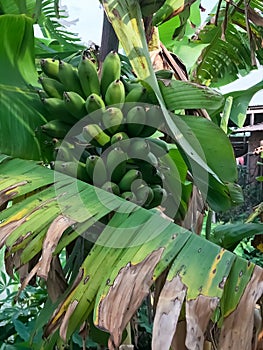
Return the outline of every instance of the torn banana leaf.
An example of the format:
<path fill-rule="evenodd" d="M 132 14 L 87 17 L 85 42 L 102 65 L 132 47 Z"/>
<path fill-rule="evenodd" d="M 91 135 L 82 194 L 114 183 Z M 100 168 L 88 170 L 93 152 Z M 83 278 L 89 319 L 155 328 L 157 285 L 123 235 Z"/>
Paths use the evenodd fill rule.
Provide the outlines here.
<path fill-rule="evenodd" d="M 172 325 L 176 327 L 176 320 L 184 300 L 186 300 L 186 319 L 190 328 L 196 323 L 195 332 L 187 339 L 190 343 L 197 339 L 201 345 L 206 326 L 223 294 L 229 292 L 224 289 L 237 281 L 241 271 L 232 267 L 236 259 L 235 255 L 208 241 L 193 234 L 163 217 L 159 210 L 146 210 L 111 194 L 75 179 L 53 171 L 32 161 L 24 161 L 24 166 L 19 168 L 20 160 L 3 156 L 1 167 L 0 196 L 3 204 L 10 203 L 10 197 L 6 196 L 10 189 L 12 205 L 2 211 L 0 217 L 0 226 L 1 242 L 9 249 L 7 258 L 17 255 L 22 265 L 37 255 L 39 259 L 32 268 L 31 275 L 35 273 L 44 279 L 48 278 L 52 259 L 72 241 L 66 229 L 71 228 L 75 233 L 75 238 L 85 232 L 80 229 L 82 224 L 91 227 L 99 219 L 110 213 L 113 218 L 103 229 L 90 252 L 82 264 L 75 280 L 69 287 L 45 328 L 45 334 L 50 340 L 59 335 L 64 340 L 68 339 L 94 311 L 94 324 L 110 334 L 109 345 L 110 350 L 119 345 L 126 325 L 149 291 L 151 286 L 165 269 L 169 269 L 167 281 L 162 293 L 166 293 L 166 285 L 172 284 L 173 288 L 169 288 L 169 293 L 181 295 L 178 300 L 177 311 L 173 311 Z M 225 304 L 224 310 L 236 310 L 242 293 L 247 283 L 239 283 L 239 294 L 230 305 Z M 162 326 L 158 317 L 162 312 L 162 294 L 157 309 L 154 332 L 159 332 Z M 243 281 L 249 281 L 255 268 L 252 263 L 249 269 L 242 269 Z M 199 325 L 197 317 L 201 306 L 204 313 L 203 320 Z M 224 311 L 222 328 L 224 323 L 224 315 L 228 316 L 230 312 Z M 19 245 L 24 248 L 23 253 L 18 249 Z M 158 343 L 154 335 L 153 345 Z M 258 273 L 262 273 L 262 269 L 258 268 Z"/>

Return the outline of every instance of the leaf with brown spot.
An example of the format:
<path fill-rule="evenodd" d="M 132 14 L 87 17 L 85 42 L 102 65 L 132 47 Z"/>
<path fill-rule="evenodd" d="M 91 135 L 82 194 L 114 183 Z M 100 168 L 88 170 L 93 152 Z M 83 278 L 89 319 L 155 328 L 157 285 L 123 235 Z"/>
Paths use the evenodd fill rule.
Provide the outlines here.
<path fill-rule="evenodd" d="M 235 310 L 228 316 L 226 318 L 223 323 L 219 340 L 218 348 L 221 349 L 250 349 L 252 341 L 253 334 L 254 318 L 254 312 L 256 303 L 263 293 L 263 270 L 259 266 L 255 266 L 251 279 L 247 285 L 241 298 Z"/>

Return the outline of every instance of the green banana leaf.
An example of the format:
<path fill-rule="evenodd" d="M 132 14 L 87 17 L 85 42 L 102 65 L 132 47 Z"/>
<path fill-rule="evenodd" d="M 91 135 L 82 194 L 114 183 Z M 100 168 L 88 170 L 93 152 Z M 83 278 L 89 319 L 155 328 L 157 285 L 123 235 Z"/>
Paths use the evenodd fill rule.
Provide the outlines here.
<path fill-rule="evenodd" d="M 211 241 L 231 251 L 233 251 L 240 242 L 242 240 L 245 238 L 249 238 L 255 235 L 259 235 L 263 234 L 263 224 L 259 223 L 235 223 L 231 224 L 219 225 L 212 230 L 211 237 Z"/>
<path fill-rule="evenodd" d="M 263 82 L 260 82 L 256 84 L 245 90 L 231 92 L 225 95 L 225 97 L 231 96 L 233 97 L 233 101 L 229 117 L 231 121 L 237 125 L 238 127 L 242 127 L 246 119 L 247 113 L 246 113 L 250 102 L 254 95 L 263 88 Z"/>
<path fill-rule="evenodd" d="M 38 24 L 44 37 L 49 38 L 56 39 L 58 46 L 53 46 L 52 50 L 48 50 L 48 46 L 44 46 L 41 41 L 36 40 L 36 53 L 40 57 L 45 56 L 49 51 L 49 57 L 53 55 L 60 54 L 61 57 L 67 56 L 79 50 L 85 49 L 80 43 L 81 40 L 76 33 L 70 32 L 66 26 L 58 21 L 58 19 L 67 19 L 68 15 L 65 9 L 61 8 L 58 1 L 50 0 L 43 1 L 41 0 L 0 0 L 0 4 L 1 14 L 24 14 L 29 17 L 34 21 L 34 24 Z"/>
<path fill-rule="evenodd" d="M 27 159 L 42 159 L 40 140 L 37 137 L 36 130 L 40 125 L 45 123 L 44 111 L 38 95 L 33 87 L 37 84 L 37 74 L 34 62 L 34 47 L 33 24 L 32 20 L 24 15 L 2 15 L 0 18 L 0 29 L 1 33 L 0 48 L 0 58 L 1 62 L 0 75 L 0 89 L 1 93 L 0 108 L 0 152 Z"/>
<path fill-rule="evenodd" d="M 108 346 L 111 350 L 120 343 L 124 329 L 127 323 L 141 303 L 152 285 L 165 269 L 169 269 L 166 285 L 174 285 L 173 294 L 178 288 L 182 288 L 187 305 L 200 301 L 201 296 L 204 304 L 212 300 L 214 306 L 206 312 L 208 322 L 219 305 L 220 299 L 230 291 L 225 286 L 231 287 L 240 277 L 240 270 L 234 267 L 240 265 L 240 259 L 233 254 L 167 220 L 158 210 L 146 210 L 93 186 L 51 170 L 33 161 L 14 159 L 3 155 L 1 159 L 0 202 L 3 209 L 11 200 L 13 204 L 0 212 L 0 244 L 7 246 L 6 262 L 12 270 L 16 255 L 24 265 L 40 254 L 41 259 L 30 272 L 31 276 L 35 273 L 46 280 L 50 267 L 48 263 L 79 235 L 95 243 L 80 267 L 79 273 L 69 287 L 58 304 L 54 304 L 53 315 L 46 325 L 45 334 L 48 338 L 42 345 L 42 349 L 48 349 L 50 344 L 58 337 L 58 331 L 64 341 L 70 337 L 94 310 L 94 325 L 110 333 Z M 251 276 L 255 274 L 254 265 L 250 264 L 248 269 L 242 269 L 244 283 L 239 283 L 239 293 L 231 297 L 231 304 L 224 303 L 224 312 L 220 316 L 224 325 L 224 317 L 239 306 L 241 293 L 249 287 Z M 153 349 L 157 349 L 160 339 L 156 339 L 156 334 L 164 325 L 159 316 L 166 304 L 162 294 L 157 308 L 154 329 Z M 94 240 L 92 234 L 96 221 L 115 211 L 110 222 L 104 226 L 99 238 Z M 190 310 L 185 316 L 190 328 L 193 314 Z M 257 269 L 255 277 L 262 274 L 262 269 Z M 169 342 L 166 338 L 166 345 L 162 349 L 169 348 Z M 188 342 L 193 341 L 190 331 Z M 177 324 L 173 322 L 173 333 Z"/>

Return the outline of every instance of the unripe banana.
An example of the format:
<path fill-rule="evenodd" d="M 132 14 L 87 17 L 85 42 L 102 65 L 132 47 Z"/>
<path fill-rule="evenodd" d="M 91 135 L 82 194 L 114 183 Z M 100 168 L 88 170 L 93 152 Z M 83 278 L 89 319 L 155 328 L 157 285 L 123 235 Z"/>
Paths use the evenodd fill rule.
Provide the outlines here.
<path fill-rule="evenodd" d="M 101 129 L 99 125 L 95 124 L 88 124 L 87 126 L 83 127 L 82 135 L 88 142 L 96 147 L 103 147 L 110 143 L 110 136 L 109 136 Z"/>
<path fill-rule="evenodd" d="M 115 107 L 111 107 L 107 109 L 106 110 L 102 116 L 102 121 L 106 129 L 105 131 L 110 134 L 112 135 L 119 131 L 123 125 L 123 114 L 121 110 L 119 108 Z"/>
<path fill-rule="evenodd" d="M 59 70 L 58 74 L 60 82 L 64 85 L 65 91 L 73 91 L 77 93 L 83 97 L 84 96 L 79 79 L 77 69 L 75 68 L 70 64 L 61 60 L 59 62 Z"/>
<path fill-rule="evenodd" d="M 106 160 L 106 166 L 108 174 L 109 179 L 114 182 L 118 183 L 122 178 L 126 172 L 127 168 L 126 167 L 127 158 L 127 154 L 121 149 L 118 147 L 114 147 L 108 154 Z"/>
<path fill-rule="evenodd" d="M 145 205 L 146 208 L 149 209 L 159 206 L 162 202 L 164 202 L 167 197 L 167 191 L 159 185 L 156 185 L 152 187 L 153 193 L 154 196 L 152 200 L 149 204 Z"/>
<path fill-rule="evenodd" d="M 135 169 L 130 169 L 122 178 L 119 183 L 119 187 L 121 191 L 130 191 L 132 187 L 133 182 L 142 178 L 142 176 L 141 172 Z"/>
<path fill-rule="evenodd" d="M 87 158 L 86 163 L 86 170 L 94 185 L 100 187 L 107 182 L 107 173 L 105 165 L 103 160 L 100 156 L 92 155 Z"/>
<path fill-rule="evenodd" d="M 171 17 L 175 11 L 179 10 L 180 8 L 184 6 L 184 0 L 166 0 L 162 6 L 160 7 L 158 11 L 153 14 L 152 23 L 153 26 L 157 26 L 165 21 Z"/>
<path fill-rule="evenodd" d="M 121 192 L 121 197 L 128 201 L 135 203 L 137 202 L 137 199 L 134 193 L 130 191 L 126 191 L 122 193 Z"/>
<path fill-rule="evenodd" d="M 47 58 L 45 59 L 41 59 L 40 64 L 42 70 L 49 78 L 53 78 L 54 79 L 59 80 L 58 74 L 59 70 L 59 60 L 51 59 L 52 58 Z"/>
<path fill-rule="evenodd" d="M 72 177 L 77 178 L 82 181 L 86 182 L 90 182 L 90 179 L 86 171 L 86 167 L 85 164 L 76 160 L 67 162 L 60 161 L 56 161 L 55 164 L 55 170 L 63 173 Z"/>
<path fill-rule="evenodd" d="M 150 187 L 146 185 L 142 185 L 138 187 L 135 192 L 135 195 L 137 199 L 137 203 L 140 205 L 145 206 L 149 205 L 150 203 L 154 198 L 154 193 L 151 187 Z"/>
<path fill-rule="evenodd" d="M 147 93 L 147 89 L 140 84 L 139 84 L 131 90 L 126 96 L 125 101 L 125 103 L 141 102 L 145 102 L 145 100 Z"/>
<path fill-rule="evenodd" d="M 116 147 L 120 147 L 123 151 L 127 152 L 128 148 L 130 144 L 130 139 L 128 135 L 124 132 L 119 132 L 115 134 L 111 137 L 111 145 L 115 145 Z"/>
<path fill-rule="evenodd" d="M 50 98 L 57 98 L 62 99 L 63 97 L 63 92 L 65 91 L 64 87 L 60 82 L 55 79 L 42 76 L 40 78 L 39 76 L 39 81 L 41 84 L 44 90 Z"/>
<path fill-rule="evenodd" d="M 56 98 L 42 98 L 41 100 L 43 103 L 48 112 L 57 119 L 65 122 L 72 125 L 76 122 L 77 119 L 71 115 L 67 109 L 63 100 Z"/>
<path fill-rule="evenodd" d="M 146 112 L 146 120 L 145 125 L 138 136 L 143 138 L 144 137 L 149 137 L 153 135 L 157 130 L 161 128 L 161 126 L 164 122 L 163 115 L 161 110 L 159 106 L 155 105 L 150 105 L 148 110 Z"/>
<path fill-rule="evenodd" d="M 95 93 L 92 94 L 87 97 L 85 104 L 86 110 L 89 114 L 90 114 L 96 111 L 101 109 L 103 112 L 105 109 L 105 105 L 103 100 L 100 96 Z"/>
<path fill-rule="evenodd" d="M 125 89 L 123 84 L 121 80 L 117 79 L 110 83 L 106 91 L 105 96 L 105 101 L 108 106 L 113 105 L 117 105 L 121 109 L 125 101 Z"/>
<path fill-rule="evenodd" d="M 147 138 L 147 141 L 149 145 L 151 152 L 157 157 L 161 157 L 168 153 L 169 153 L 169 147 L 167 143 L 163 140 L 156 138 Z"/>
<path fill-rule="evenodd" d="M 55 148 L 54 151 L 54 159 L 56 159 L 65 162 L 71 161 L 74 159 L 73 148 L 74 150 L 74 145 L 68 143 L 66 144 L 65 140 L 62 147 L 61 145 Z M 70 145 L 69 147 L 68 144 Z M 71 147 L 72 145 L 72 149 Z"/>
<path fill-rule="evenodd" d="M 119 187 L 116 183 L 109 181 L 108 181 L 103 184 L 102 189 L 106 190 L 106 191 L 114 194 L 119 196 L 120 195 L 120 191 Z"/>
<path fill-rule="evenodd" d="M 47 123 L 41 126 L 42 131 L 44 132 L 51 137 L 58 138 L 64 138 L 70 130 L 72 126 L 60 120 L 52 120 Z"/>
<path fill-rule="evenodd" d="M 105 59 L 102 64 L 101 75 L 101 79 L 100 84 L 102 96 L 104 99 L 108 86 L 114 81 L 120 79 L 121 73 L 121 63 L 120 58 L 117 52 L 113 51 L 111 51 L 105 58 Z"/>
<path fill-rule="evenodd" d="M 130 137 L 135 137 L 139 135 L 143 129 L 146 121 L 146 114 L 145 109 L 141 106 L 133 106 L 128 112 L 126 116 L 126 124 L 127 132 Z"/>
<path fill-rule="evenodd" d="M 85 106 L 85 100 L 77 93 L 73 91 L 66 91 L 68 92 L 64 92 L 63 97 L 65 105 L 68 110 L 74 117 L 78 119 L 78 120 L 82 118 L 87 114 Z"/>
<path fill-rule="evenodd" d="M 130 145 L 128 149 L 128 153 L 129 157 L 134 158 L 142 159 L 142 160 L 146 159 L 147 155 L 149 154 L 150 150 L 149 146 L 146 140 L 142 138 L 134 138 L 133 140 L 132 138 Z"/>
<path fill-rule="evenodd" d="M 83 54 L 82 58 L 79 63 L 78 68 L 78 74 L 81 86 L 83 91 L 86 98 L 90 95 L 94 93 L 98 95 L 100 95 L 100 83 L 96 66 L 93 62 L 84 55 Z"/>

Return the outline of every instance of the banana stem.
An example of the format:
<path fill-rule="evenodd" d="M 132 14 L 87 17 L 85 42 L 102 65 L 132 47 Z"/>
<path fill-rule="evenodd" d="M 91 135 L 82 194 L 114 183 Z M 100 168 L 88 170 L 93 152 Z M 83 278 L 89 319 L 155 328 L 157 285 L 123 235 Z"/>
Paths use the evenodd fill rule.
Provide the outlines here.
<path fill-rule="evenodd" d="M 110 51 L 118 51 L 119 41 L 113 28 L 111 24 L 108 20 L 108 19 L 106 14 L 104 10 L 104 15 L 103 26 L 101 42 L 100 53 L 100 62 L 103 62 L 105 58 Z"/>

